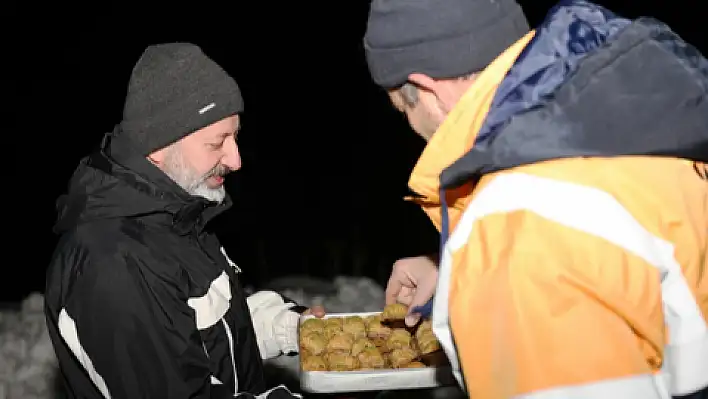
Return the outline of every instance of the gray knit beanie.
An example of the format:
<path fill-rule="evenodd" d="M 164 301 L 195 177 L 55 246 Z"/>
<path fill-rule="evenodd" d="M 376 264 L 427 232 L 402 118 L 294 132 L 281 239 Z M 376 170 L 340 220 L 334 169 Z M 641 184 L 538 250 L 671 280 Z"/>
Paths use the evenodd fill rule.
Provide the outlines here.
<path fill-rule="evenodd" d="M 193 132 L 227 117 L 243 111 L 243 102 L 238 85 L 220 66 L 202 52 L 198 46 L 187 43 L 167 43 L 147 47 L 133 69 L 124 105 L 120 134 L 128 138 L 134 148 L 144 156 L 167 146 Z"/>
<path fill-rule="evenodd" d="M 421 73 L 437 79 L 460 77 L 476 71 L 481 71 L 506 49 L 529 31 L 529 26 L 520 6 L 513 0 L 372 0 L 364 44 L 369 69 L 375 83 L 385 88 L 394 88 L 403 85 L 411 73 Z"/>

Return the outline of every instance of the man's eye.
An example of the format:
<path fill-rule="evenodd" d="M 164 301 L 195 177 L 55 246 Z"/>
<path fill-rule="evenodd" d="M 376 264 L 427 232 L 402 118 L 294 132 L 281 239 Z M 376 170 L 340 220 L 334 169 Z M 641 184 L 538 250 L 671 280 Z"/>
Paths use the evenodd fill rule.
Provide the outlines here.
<path fill-rule="evenodd" d="M 223 146 L 223 142 L 219 142 L 221 143 L 210 143 L 209 146 L 214 149 L 218 149 L 222 147 Z"/>

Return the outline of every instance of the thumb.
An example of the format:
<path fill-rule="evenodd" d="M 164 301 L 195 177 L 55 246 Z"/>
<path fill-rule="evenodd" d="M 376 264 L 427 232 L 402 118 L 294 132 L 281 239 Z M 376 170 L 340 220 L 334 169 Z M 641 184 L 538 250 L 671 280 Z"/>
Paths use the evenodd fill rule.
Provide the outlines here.
<path fill-rule="evenodd" d="M 397 302 L 397 298 L 403 287 L 403 285 L 392 277 L 389 281 L 386 288 L 385 292 L 386 302 L 387 305 L 393 304 Z"/>
<path fill-rule="evenodd" d="M 416 308 L 424 305 L 433 297 L 436 287 L 437 279 L 432 278 L 419 282 L 409 308 L 409 312 Z M 414 326 L 420 319 L 421 315 L 417 313 L 409 313 L 406 317 L 405 322 L 407 326 Z"/>

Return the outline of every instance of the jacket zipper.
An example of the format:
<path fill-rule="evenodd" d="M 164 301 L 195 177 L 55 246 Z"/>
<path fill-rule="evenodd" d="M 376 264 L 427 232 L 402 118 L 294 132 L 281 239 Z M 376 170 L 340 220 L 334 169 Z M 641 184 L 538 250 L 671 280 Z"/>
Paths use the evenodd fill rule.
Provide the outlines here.
<path fill-rule="evenodd" d="M 234 382 L 234 394 L 238 394 L 238 377 L 236 367 L 234 349 L 234 345 L 233 336 L 230 328 L 224 318 L 222 316 L 221 320 L 224 326 L 228 339 L 229 346 L 230 350 L 231 360 L 233 370 Z"/>
<path fill-rule="evenodd" d="M 234 344 L 233 335 L 231 330 L 224 318 L 223 317 L 220 319 L 224 327 L 227 336 L 230 352 L 234 382 L 234 395 L 238 394 L 238 378 L 235 359 Z M 204 247 L 201 242 L 197 233 L 195 232 L 193 236 L 198 246 L 203 253 L 214 263 L 218 265 L 218 263 Z"/>

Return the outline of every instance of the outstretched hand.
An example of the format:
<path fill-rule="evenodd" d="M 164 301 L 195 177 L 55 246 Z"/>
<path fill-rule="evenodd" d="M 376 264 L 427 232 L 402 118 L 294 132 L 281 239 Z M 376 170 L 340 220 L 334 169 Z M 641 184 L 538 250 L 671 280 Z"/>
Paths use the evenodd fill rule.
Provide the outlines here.
<path fill-rule="evenodd" d="M 417 256 L 419 257 L 406 258 L 398 260 L 394 265 L 386 290 L 386 304 L 401 303 L 412 309 L 416 307 L 425 305 L 433 296 L 436 286 L 438 275 L 438 271 L 436 263 L 432 257 L 426 256 Z M 413 326 L 421 319 L 419 314 L 412 313 L 407 316 L 405 321 L 407 326 Z"/>

